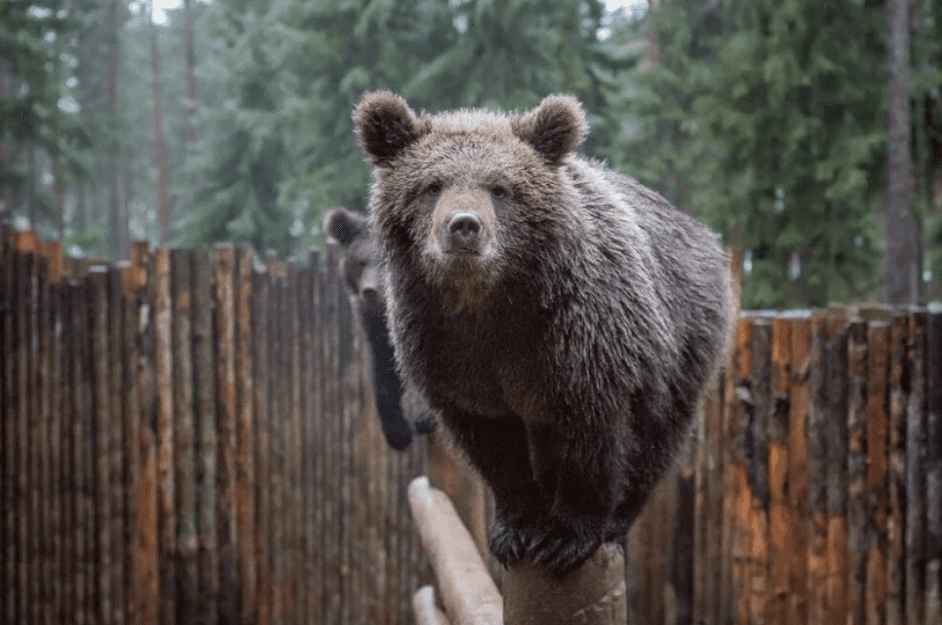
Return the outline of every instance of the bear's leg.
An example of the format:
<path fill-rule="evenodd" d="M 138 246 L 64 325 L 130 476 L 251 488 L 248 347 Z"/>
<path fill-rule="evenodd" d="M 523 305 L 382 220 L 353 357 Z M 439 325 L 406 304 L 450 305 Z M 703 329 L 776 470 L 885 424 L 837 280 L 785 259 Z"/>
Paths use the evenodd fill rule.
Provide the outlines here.
<path fill-rule="evenodd" d="M 544 524 L 542 534 L 530 548 L 533 560 L 549 572 L 561 576 L 578 567 L 599 547 L 608 533 L 619 498 L 624 489 L 626 476 L 624 440 L 613 431 L 606 434 L 580 431 L 577 435 L 561 431 L 556 422 L 530 424 L 529 428 L 530 454 L 536 477 L 544 497 L 551 501 L 548 522 Z"/>
<path fill-rule="evenodd" d="M 506 566 L 515 564 L 528 554 L 530 545 L 542 532 L 540 527 L 547 514 L 548 504 L 540 495 L 530 462 L 524 425 L 518 417 L 490 418 L 467 414 L 457 415 L 453 413 L 444 417 L 456 444 L 463 450 L 474 467 L 491 488 L 495 498 L 495 519 L 489 530 L 489 548 L 499 562 Z"/>

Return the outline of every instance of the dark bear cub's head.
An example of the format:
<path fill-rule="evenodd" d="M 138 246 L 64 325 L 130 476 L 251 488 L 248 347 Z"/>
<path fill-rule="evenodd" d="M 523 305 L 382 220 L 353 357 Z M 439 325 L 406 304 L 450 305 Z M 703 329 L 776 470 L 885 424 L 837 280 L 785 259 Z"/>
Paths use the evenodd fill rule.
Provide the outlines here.
<path fill-rule="evenodd" d="M 340 243 L 344 252 L 342 257 L 340 270 L 351 291 L 358 296 L 363 314 L 381 314 L 385 311 L 379 284 L 377 262 L 368 228 L 368 222 L 365 215 L 340 207 L 327 210 L 323 219 L 323 226 L 325 234 Z"/>
<path fill-rule="evenodd" d="M 396 450 L 402 450 L 408 447 L 412 440 L 412 431 L 403 413 L 402 398 L 402 382 L 395 369 L 394 355 L 385 318 L 385 307 L 378 281 L 377 261 L 374 253 L 366 216 L 340 207 L 329 210 L 324 216 L 323 225 L 325 234 L 339 242 L 343 249 L 340 270 L 350 290 L 356 297 L 362 320 L 373 355 L 374 379 L 374 391 L 378 413 L 387 443 Z"/>
<path fill-rule="evenodd" d="M 564 191 L 545 175 L 546 167 L 558 168 L 581 143 L 588 131 L 583 108 L 574 97 L 559 95 L 546 97 L 536 109 L 520 115 L 478 110 L 417 116 L 400 96 L 379 90 L 365 95 L 353 113 L 358 140 L 372 162 L 377 183 L 372 188 L 384 196 L 373 198 L 374 204 L 397 208 L 375 216 L 384 235 L 383 241 L 400 245 L 400 251 L 417 254 L 417 265 L 430 283 L 452 289 L 456 308 L 462 308 L 487 295 L 505 271 L 526 269 L 507 259 L 533 256 L 521 247 L 539 244 L 542 237 L 553 237 L 560 226 L 554 209 Z"/>

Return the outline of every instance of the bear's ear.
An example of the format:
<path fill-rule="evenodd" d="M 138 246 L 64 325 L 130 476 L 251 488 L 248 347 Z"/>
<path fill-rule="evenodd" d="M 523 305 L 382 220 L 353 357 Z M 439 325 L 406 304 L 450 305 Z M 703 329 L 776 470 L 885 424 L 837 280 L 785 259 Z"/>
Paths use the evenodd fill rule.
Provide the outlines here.
<path fill-rule="evenodd" d="M 521 115 L 512 121 L 512 129 L 516 136 L 533 147 L 550 164 L 560 164 L 565 156 L 574 151 L 583 141 L 588 131 L 588 126 L 583 108 L 577 99 L 568 95 L 552 95 L 543 99 L 537 108 Z"/>
<path fill-rule="evenodd" d="M 364 94 L 353 111 L 353 121 L 360 146 L 369 156 L 372 163 L 376 166 L 382 166 L 386 164 L 424 134 L 426 130 L 403 98 L 388 91 L 373 91 Z"/>
<path fill-rule="evenodd" d="M 367 229 L 367 218 L 363 215 L 341 207 L 330 209 L 325 213 L 323 220 L 323 228 L 326 235 L 336 240 L 344 247 L 348 247 L 359 234 Z"/>

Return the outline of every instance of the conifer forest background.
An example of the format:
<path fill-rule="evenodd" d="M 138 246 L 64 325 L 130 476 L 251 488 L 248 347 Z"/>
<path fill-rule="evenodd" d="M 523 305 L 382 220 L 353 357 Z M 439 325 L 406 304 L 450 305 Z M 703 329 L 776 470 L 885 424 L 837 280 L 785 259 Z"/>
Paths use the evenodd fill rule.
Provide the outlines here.
<path fill-rule="evenodd" d="M 831 302 L 924 303 L 942 298 L 942 0 L 647 0 L 620 6 L 595 0 L 183 0 L 175 5 L 142 0 L 1 0 L 0 5 L 0 220 L 64 242 L 69 255 L 114 259 L 125 257 L 135 238 L 194 247 L 225 240 L 296 257 L 322 245 L 321 214 L 332 205 L 363 210 L 370 174 L 353 136 L 350 111 L 364 89 L 387 88 L 402 94 L 417 111 L 483 106 L 526 110 L 549 93 L 568 92 L 582 99 L 592 128 L 583 151 L 640 180 L 707 223 L 743 254 L 743 308 L 821 307 Z"/>

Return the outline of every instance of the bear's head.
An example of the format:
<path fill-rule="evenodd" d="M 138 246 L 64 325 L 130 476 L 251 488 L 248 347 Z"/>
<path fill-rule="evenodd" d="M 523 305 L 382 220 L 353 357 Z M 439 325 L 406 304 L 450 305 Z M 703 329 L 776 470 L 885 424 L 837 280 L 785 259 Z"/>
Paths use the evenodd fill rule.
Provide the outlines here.
<path fill-rule="evenodd" d="M 452 289 L 459 309 L 478 300 L 508 271 L 528 271 L 519 258 L 532 258 L 529 248 L 540 246 L 563 231 L 566 186 L 561 184 L 560 170 L 585 138 L 588 127 L 580 102 L 569 95 L 547 96 L 533 111 L 506 114 L 484 110 L 465 110 L 417 116 L 402 98 L 387 91 L 366 92 L 352 114 L 359 142 L 375 169 L 369 205 L 384 259 L 409 259 L 429 283 Z"/>
<path fill-rule="evenodd" d="M 343 248 L 340 270 L 351 291 L 358 296 L 364 313 L 382 313 L 384 304 L 379 284 L 377 262 L 366 216 L 342 207 L 328 209 L 323 218 L 324 233 L 338 242 Z"/>

